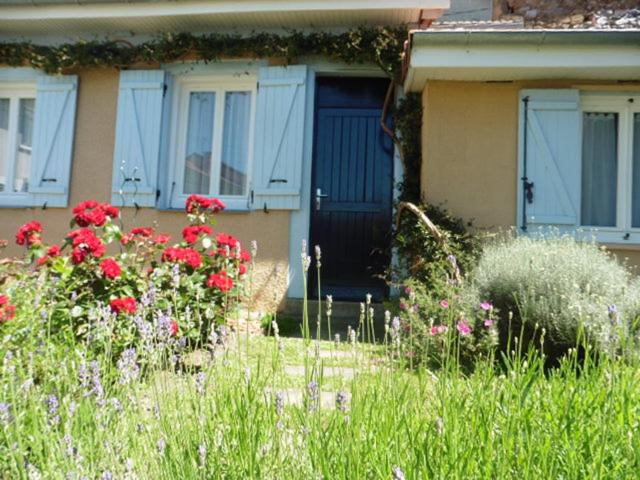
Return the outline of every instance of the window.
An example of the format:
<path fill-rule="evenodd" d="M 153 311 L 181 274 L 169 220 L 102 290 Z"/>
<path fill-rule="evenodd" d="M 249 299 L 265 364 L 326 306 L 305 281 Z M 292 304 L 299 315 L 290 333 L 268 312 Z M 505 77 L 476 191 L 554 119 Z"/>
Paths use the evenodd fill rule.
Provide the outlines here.
<path fill-rule="evenodd" d="M 173 140 L 172 174 L 170 179 L 171 207 L 182 208 L 188 194 L 198 194 L 219 197 L 232 209 L 244 209 L 248 207 L 249 176 L 251 162 L 256 82 L 223 80 L 219 78 L 185 77 L 177 81 L 173 132 L 177 135 Z"/>
<path fill-rule="evenodd" d="M 30 173 L 32 165 L 32 149 L 35 101 L 35 90 L 0 86 L 0 198 L 13 198 L 17 200 L 28 195 Z"/>
<path fill-rule="evenodd" d="M 602 95 L 591 94 L 582 96 L 582 159 L 580 224 L 586 228 L 596 228 L 598 240 L 606 242 L 618 242 L 622 240 L 640 242 L 640 96 Z"/>

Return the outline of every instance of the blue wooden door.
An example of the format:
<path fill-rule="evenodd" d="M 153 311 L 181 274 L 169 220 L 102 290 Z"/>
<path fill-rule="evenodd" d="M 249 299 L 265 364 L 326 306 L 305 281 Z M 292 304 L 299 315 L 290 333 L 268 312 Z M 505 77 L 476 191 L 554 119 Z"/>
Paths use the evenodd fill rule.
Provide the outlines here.
<path fill-rule="evenodd" d="M 321 245 L 323 259 L 321 273 L 322 295 L 332 294 L 335 299 L 362 300 L 367 292 L 379 300 L 385 296 L 387 290 L 382 276 L 389 265 L 393 174 L 393 144 L 379 126 L 388 80 L 363 78 L 318 78 L 316 93 L 315 134 L 311 215 L 311 245 Z M 316 271 L 310 271 L 310 293 L 317 294 Z"/>

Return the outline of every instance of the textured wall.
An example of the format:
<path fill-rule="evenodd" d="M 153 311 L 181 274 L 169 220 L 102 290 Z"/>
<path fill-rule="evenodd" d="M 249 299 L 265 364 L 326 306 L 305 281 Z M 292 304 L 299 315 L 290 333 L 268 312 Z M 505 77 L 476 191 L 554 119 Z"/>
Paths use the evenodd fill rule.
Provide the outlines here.
<path fill-rule="evenodd" d="M 436 81 L 428 83 L 423 93 L 423 159 L 421 175 L 422 194 L 426 200 L 434 204 L 440 204 L 465 220 L 473 220 L 474 226 L 482 230 L 506 229 L 516 224 L 518 120 L 518 92 L 523 88 L 564 88 L 580 85 L 575 81 L 538 81 L 495 83 L 477 82 L 453 82 Z M 620 258 L 628 258 L 631 265 L 640 266 L 640 247 L 618 251 Z M 618 86 L 601 85 L 582 87 L 592 89 L 621 90 L 640 90 L 638 85 Z"/>
<path fill-rule="evenodd" d="M 118 71 L 109 69 L 79 70 L 79 88 L 70 197 L 71 207 L 85 199 L 110 201 L 118 80 Z M 289 232 L 289 212 L 275 211 L 267 214 L 261 212 L 241 213 L 223 213 L 218 216 L 217 231 L 226 231 L 235 235 L 248 247 L 250 240 L 258 240 L 258 260 L 253 285 L 256 307 L 269 310 L 282 300 L 286 292 L 287 284 Z M 0 239 L 9 239 L 9 247 L 1 254 L 8 255 L 19 255 L 21 251 L 13 241 L 15 231 L 23 223 L 32 219 L 41 221 L 45 230 L 45 241 L 58 244 L 69 229 L 71 209 L 29 209 L 0 209 Z M 169 233 L 180 239 L 180 232 L 186 221 L 186 216 L 179 212 L 161 212 L 154 209 L 142 209 L 136 215 L 134 209 L 125 209 L 122 214 L 125 228 L 150 225 L 157 221 L 159 231 Z"/>

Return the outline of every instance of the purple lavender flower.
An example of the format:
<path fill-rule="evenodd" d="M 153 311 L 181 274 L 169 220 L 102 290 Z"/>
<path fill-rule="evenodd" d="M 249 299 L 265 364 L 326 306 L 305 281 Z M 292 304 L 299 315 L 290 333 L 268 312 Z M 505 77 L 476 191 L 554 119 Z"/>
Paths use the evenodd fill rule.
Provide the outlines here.
<path fill-rule="evenodd" d="M 47 401 L 49 420 L 51 425 L 55 425 L 59 424 L 60 420 L 59 411 L 59 405 L 60 407 L 59 401 L 56 395 L 52 394 L 48 397 Z"/>
<path fill-rule="evenodd" d="M 403 472 L 400 467 L 396 466 L 392 468 L 392 480 L 405 480 L 405 476 Z"/>
<path fill-rule="evenodd" d="M 100 480 L 113 480 L 113 473 L 109 470 L 105 470 L 102 474 L 100 478 Z"/>
<path fill-rule="evenodd" d="M 318 407 L 319 393 L 319 384 L 314 380 L 312 380 L 308 383 L 307 388 L 308 404 L 308 408 L 310 412 L 316 411 Z"/>
<path fill-rule="evenodd" d="M 284 396 L 283 392 L 279 391 L 275 393 L 275 408 L 277 416 L 281 416 L 284 410 Z"/>
<path fill-rule="evenodd" d="M 338 391 L 336 394 L 336 408 L 341 411 L 344 412 L 347 410 L 348 394 L 347 392 L 342 391 Z"/>
<path fill-rule="evenodd" d="M 200 461 L 200 467 L 203 468 L 205 467 L 206 463 L 207 449 L 206 444 L 203 443 L 199 445 L 198 450 L 199 457 Z"/>
<path fill-rule="evenodd" d="M 164 455 L 166 448 L 166 441 L 163 439 L 165 438 L 161 438 L 157 441 L 156 446 L 156 448 L 159 455 L 162 456 Z"/>
<path fill-rule="evenodd" d="M 3 402 L 0 402 L 0 425 L 6 426 L 10 425 L 9 424 L 12 420 L 11 409 L 11 405 L 7 403 Z"/>
<path fill-rule="evenodd" d="M 137 363 L 137 354 L 135 348 L 131 348 L 123 351 L 120 358 L 117 363 L 117 367 L 120 375 L 120 384 L 127 385 L 138 379 L 140 369 Z"/>
<path fill-rule="evenodd" d="M 197 393 L 202 396 L 205 394 L 206 379 L 206 375 L 204 372 L 200 372 L 196 375 L 195 384 Z"/>

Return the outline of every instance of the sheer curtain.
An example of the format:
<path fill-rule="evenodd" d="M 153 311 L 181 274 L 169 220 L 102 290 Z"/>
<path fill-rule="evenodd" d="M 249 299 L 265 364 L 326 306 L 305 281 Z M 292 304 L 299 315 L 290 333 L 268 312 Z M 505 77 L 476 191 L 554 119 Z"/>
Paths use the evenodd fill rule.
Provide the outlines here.
<path fill-rule="evenodd" d="M 185 160 L 183 194 L 209 194 L 210 182 L 215 106 L 215 92 L 191 92 L 189 100 L 189 109 L 187 129 L 186 155 Z"/>
<path fill-rule="evenodd" d="M 633 117 L 633 141 L 632 145 L 633 163 L 633 188 L 632 211 L 632 226 L 636 228 L 640 228 L 640 113 L 635 113 Z"/>
<path fill-rule="evenodd" d="M 7 179 L 6 177 L 8 168 L 7 165 L 8 134 L 9 128 L 9 112 L 10 100 L 7 98 L 0 98 L 0 192 L 5 191 Z"/>
<path fill-rule="evenodd" d="M 220 176 L 220 195 L 245 195 L 248 162 L 249 142 L 249 128 L 251 108 L 251 92 L 226 92 L 223 140 L 223 145 Z"/>
<path fill-rule="evenodd" d="M 582 190 L 581 223 L 586 226 L 616 226 L 617 179 L 617 161 L 618 113 L 585 112 L 583 119 L 582 172 Z"/>

